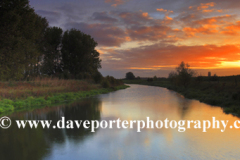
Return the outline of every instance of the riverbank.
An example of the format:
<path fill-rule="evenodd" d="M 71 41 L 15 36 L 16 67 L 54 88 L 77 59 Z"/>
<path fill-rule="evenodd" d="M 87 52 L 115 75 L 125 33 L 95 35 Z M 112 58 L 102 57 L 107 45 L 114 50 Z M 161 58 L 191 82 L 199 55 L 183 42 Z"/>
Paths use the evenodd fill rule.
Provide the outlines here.
<path fill-rule="evenodd" d="M 210 105 L 222 107 L 224 112 L 228 114 L 230 113 L 237 116 L 240 116 L 240 86 L 239 86 L 234 83 L 226 81 L 215 82 L 209 81 L 198 82 L 196 81 L 193 82 L 187 87 L 173 85 L 169 80 L 165 79 L 166 80 L 161 80 L 149 81 L 141 79 L 136 79 L 134 80 L 124 80 L 124 83 L 129 84 L 137 84 L 155 86 L 167 88 L 167 89 L 175 91 L 179 93 L 185 97 L 191 99 L 195 99 Z"/>
<path fill-rule="evenodd" d="M 67 80 L 51 79 L 37 79 L 33 81 L 13 82 L 0 82 L 0 99 L 1 97 L 0 106 L 0 113 L 12 112 L 18 110 L 23 110 L 35 105 L 41 106 L 45 105 L 46 106 L 50 106 L 60 102 L 68 101 L 72 101 L 87 97 L 96 95 L 127 88 L 128 86 L 121 83 L 116 84 L 108 87 L 104 87 L 100 84 L 96 84 L 90 81 L 76 80 Z"/>

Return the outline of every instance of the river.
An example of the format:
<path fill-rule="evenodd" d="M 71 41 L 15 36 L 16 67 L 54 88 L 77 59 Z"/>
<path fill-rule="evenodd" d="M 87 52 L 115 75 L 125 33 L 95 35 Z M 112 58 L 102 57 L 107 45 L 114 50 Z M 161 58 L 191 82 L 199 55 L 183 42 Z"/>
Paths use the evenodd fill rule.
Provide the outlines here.
<path fill-rule="evenodd" d="M 240 129 L 230 129 L 228 126 L 223 133 L 220 129 L 207 129 L 205 133 L 200 129 L 186 128 L 185 132 L 179 132 L 177 128 L 173 129 L 169 128 L 142 129 L 139 133 L 136 128 L 120 129 L 116 127 L 103 129 L 99 128 L 94 132 L 89 129 L 80 128 L 68 129 L 44 129 L 40 127 L 36 129 L 31 129 L 28 127 L 24 129 L 19 129 L 14 121 L 17 120 L 51 120 L 54 124 L 63 117 L 67 120 L 114 120 L 118 119 L 125 120 L 146 120 L 147 117 L 154 121 L 167 119 L 176 121 L 181 120 L 212 120 L 212 116 L 219 120 L 229 120 L 229 125 L 240 118 L 223 113 L 221 108 L 208 105 L 195 100 L 186 99 L 177 93 L 164 88 L 150 86 L 136 85 L 130 85 L 131 87 L 126 89 L 83 99 L 80 101 L 70 104 L 64 104 L 54 107 L 48 107 L 35 109 L 31 111 L 17 112 L 9 116 L 12 121 L 12 126 L 7 129 L 0 129 L 0 159 L 16 159 L 20 160 L 29 159 L 51 159 L 55 160 L 70 159 L 82 160 L 91 159 L 100 159 L 104 160 L 113 159 L 132 159 L 162 159 L 239 159 L 240 155 L 239 149 L 240 145 L 240 140 L 238 137 L 240 133 Z"/>

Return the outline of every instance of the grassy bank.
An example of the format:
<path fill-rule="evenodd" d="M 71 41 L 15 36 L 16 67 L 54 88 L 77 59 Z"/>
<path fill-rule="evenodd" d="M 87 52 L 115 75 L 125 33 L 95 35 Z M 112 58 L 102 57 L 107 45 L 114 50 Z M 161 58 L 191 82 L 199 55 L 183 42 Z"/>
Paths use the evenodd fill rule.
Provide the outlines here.
<path fill-rule="evenodd" d="M 188 87 L 178 86 L 173 84 L 167 79 L 157 80 L 153 81 L 149 81 L 141 79 L 129 80 L 124 80 L 125 83 L 130 84 L 138 84 L 163 87 L 177 92 L 181 94 L 185 97 L 191 99 L 195 99 L 208 104 L 222 107 L 224 112 L 227 113 L 231 113 L 234 115 L 240 116 L 240 85 L 234 81 L 230 81 L 226 78 L 222 78 L 222 80 L 220 76 L 219 81 L 208 81 L 207 79 L 204 81 L 199 81 L 195 79 L 190 83 Z"/>
<path fill-rule="evenodd" d="M 103 87 L 105 86 L 89 81 L 71 80 L 63 80 L 47 78 L 43 79 L 38 78 L 33 81 L 17 82 L 0 82 L 0 99 L 1 97 L 0 106 L 0 113 L 12 112 L 16 110 L 20 110 L 30 108 L 28 107 L 39 105 L 43 105 L 47 106 L 56 104 L 60 102 L 67 101 L 73 101 L 82 98 L 96 95 L 106 93 L 117 90 L 129 87 L 120 83 L 116 84 L 112 84 L 107 87 Z"/>

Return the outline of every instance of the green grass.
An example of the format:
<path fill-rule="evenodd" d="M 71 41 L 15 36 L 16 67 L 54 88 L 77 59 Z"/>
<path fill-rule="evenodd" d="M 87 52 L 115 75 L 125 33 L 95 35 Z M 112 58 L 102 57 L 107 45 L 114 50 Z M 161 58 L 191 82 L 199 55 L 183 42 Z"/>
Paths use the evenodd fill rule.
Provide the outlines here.
<path fill-rule="evenodd" d="M 12 112 L 18 110 L 26 110 L 30 109 L 34 106 L 51 106 L 58 103 L 66 101 L 74 101 L 83 98 L 106 93 L 117 90 L 122 89 L 124 89 L 128 87 L 130 87 L 126 85 L 116 86 L 118 87 L 104 88 L 94 89 L 87 91 L 72 92 L 64 93 L 60 93 L 54 94 L 50 96 L 40 97 L 35 97 L 31 96 L 25 99 L 17 99 L 13 100 L 7 99 L 2 99 L 0 102 L 0 113 L 7 113 Z"/>

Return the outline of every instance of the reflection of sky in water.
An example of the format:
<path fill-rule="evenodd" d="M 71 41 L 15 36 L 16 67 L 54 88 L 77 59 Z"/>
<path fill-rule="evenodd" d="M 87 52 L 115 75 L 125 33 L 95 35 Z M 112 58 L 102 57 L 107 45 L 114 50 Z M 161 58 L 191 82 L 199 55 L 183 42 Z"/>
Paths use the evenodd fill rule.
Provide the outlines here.
<path fill-rule="evenodd" d="M 142 129 L 142 133 L 137 133 L 136 129 L 114 129 L 100 129 L 95 136 L 91 137 L 87 140 L 80 144 L 72 145 L 68 147 L 69 152 L 63 155 L 65 158 L 70 155 L 74 156 L 73 158 L 80 157 L 83 159 L 222 159 L 232 159 L 240 156 L 238 149 L 240 145 L 238 137 L 239 131 L 235 129 L 226 129 L 223 134 L 219 129 L 210 129 L 204 134 L 201 129 L 188 129 L 184 132 L 180 133 L 175 129 Z M 131 85 L 131 88 L 99 96 L 102 101 L 102 106 L 101 119 L 109 120 L 110 119 L 116 120 L 118 117 L 122 120 L 146 120 L 146 117 L 150 117 L 151 120 L 163 120 L 167 118 L 170 120 L 211 120 L 213 115 L 218 120 L 229 120 L 229 124 L 238 119 L 238 118 L 223 113 L 221 107 L 212 107 L 194 100 L 188 100 L 174 92 L 161 88 L 135 85 Z M 61 152 L 54 154 L 53 158 L 57 159 L 61 157 Z"/>
<path fill-rule="evenodd" d="M 65 159 L 158 159 L 237 159 L 240 155 L 239 151 L 240 143 L 240 138 L 238 140 L 239 130 L 226 128 L 225 132 L 221 133 L 220 129 L 208 129 L 206 133 L 202 133 L 202 129 L 186 129 L 186 131 L 181 133 L 174 129 L 141 129 L 142 133 L 137 133 L 136 128 L 132 129 L 117 129 L 116 127 L 112 129 L 99 129 L 94 133 L 87 132 L 83 130 L 51 130 L 49 131 L 45 129 L 38 132 L 33 130 L 23 130 L 25 135 L 31 133 L 28 139 L 24 140 L 21 145 L 26 147 L 32 141 L 40 141 L 46 142 L 45 146 L 40 144 L 33 145 L 36 153 L 42 146 L 45 151 L 43 154 L 44 159 L 54 159 L 58 160 Z M 221 107 L 212 107 L 194 100 L 188 100 L 176 93 L 163 88 L 135 85 L 131 85 L 131 88 L 110 93 L 87 99 L 82 105 L 62 108 L 45 108 L 46 112 L 43 116 L 38 110 L 27 114 L 30 117 L 46 117 L 48 120 L 54 117 L 57 121 L 63 115 L 71 119 L 87 119 L 91 118 L 109 120 L 115 120 L 119 118 L 122 120 L 146 120 L 146 117 L 150 117 L 151 120 L 163 120 L 167 118 L 171 120 L 211 120 L 213 115 L 218 120 L 229 120 L 230 125 L 238 118 L 223 113 Z M 13 145 L 20 146 L 20 143 L 15 141 L 5 144 L 11 144 L 10 149 Z M 20 119 L 24 116 L 18 114 Z M 22 135 L 21 131 L 17 134 Z M 13 148 L 12 152 L 16 152 Z M 2 140 L 0 143 L 3 144 Z"/>

